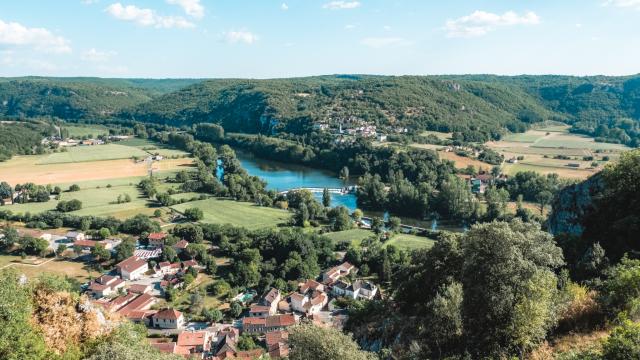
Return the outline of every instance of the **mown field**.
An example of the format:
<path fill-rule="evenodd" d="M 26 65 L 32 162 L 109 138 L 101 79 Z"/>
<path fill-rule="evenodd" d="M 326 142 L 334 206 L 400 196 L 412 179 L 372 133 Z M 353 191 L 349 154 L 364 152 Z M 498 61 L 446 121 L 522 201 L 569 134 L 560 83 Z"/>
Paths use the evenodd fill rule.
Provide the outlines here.
<path fill-rule="evenodd" d="M 40 159 L 37 163 L 38 165 L 51 164 L 68 163 L 91 162 L 107 160 L 129 159 L 135 156 L 141 158 L 148 156 L 148 153 L 136 147 L 127 146 L 118 144 L 105 144 L 106 145 L 68 147 L 66 152 L 52 153 Z"/>
<path fill-rule="evenodd" d="M 64 129 L 68 131 L 69 137 L 74 138 L 93 137 L 93 138 L 97 137 L 101 135 L 108 135 L 110 130 L 106 127 L 101 125 L 67 125 L 62 127 Z"/>
<path fill-rule="evenodd" d="M 349 243 L 354 245 L 359 246 L 361 242 L 365 239 L 370 237 L 374 235 L 372 231 L 364 229 L 353 229 L 337 232 L 333 232 L 324 234 L 324 236 L 328 237 L 335 243 Z"/>
<path fill-rule="evenodd" d="M 414 235 L 406 234 L 397 234 L 389 240 L 384 243 L 384 247 L 392 245 L 400 249 L 407 250 L 426 249 L 430 248 L 434 245 L 435 241 L 431 239 L 424 237 Z"/>
<path fill-rule="evenodd" d="M 189 153 L 181 150 L 161 146 L 157 143 L 144 139 L 135 138 L 131 138 L 121 141 L 117 142 L 117 144 L 136 148 L 144 151 L 150 154 L 156 154 L 161 155 L 165 157 L 182 157 L 189 156 Z"/>
<path fill-rule="evenodd" d="M 205 216 L 202 222 L 208 223 L 229 224 L 245 227 L 249 229 L 255 229 L 271 227 L 287 223 L 292 215 L 289 212 L 277 209 L 257 206 L 251 203 L 220 199 L 211 198 L 211 199 L 189 202 L 172 206 L 171 208 L 182 213 L 189 208 L 201 208 Z"/>

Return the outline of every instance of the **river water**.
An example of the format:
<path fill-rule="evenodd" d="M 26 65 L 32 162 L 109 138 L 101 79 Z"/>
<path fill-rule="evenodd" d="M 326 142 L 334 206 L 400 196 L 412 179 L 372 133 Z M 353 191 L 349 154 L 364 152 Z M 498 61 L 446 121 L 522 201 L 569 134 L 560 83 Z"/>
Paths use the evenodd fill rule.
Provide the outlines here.
<path fill-rule="evenodd" d="M 259 177 L 267 182 L 267 188 L 271 190 L 282 191 L 298 188 L 341 188 L 349 185 L 353 185 L 354 181 L 349 181 L 345 182 L 337 177 L 331 172 L 298 165 L 267 160 L 259 158 L 247 152 L 241 151 L 236 149 L 236 154 L 243 167 L 250 175 Z M 343 206 L 352 211 L 357 207 L 355 194 L 341 194 L 331 193 L 331 206 Z M 322 193 L 318 192 L 314 192 L 314 196 L 321 201 Z"/>

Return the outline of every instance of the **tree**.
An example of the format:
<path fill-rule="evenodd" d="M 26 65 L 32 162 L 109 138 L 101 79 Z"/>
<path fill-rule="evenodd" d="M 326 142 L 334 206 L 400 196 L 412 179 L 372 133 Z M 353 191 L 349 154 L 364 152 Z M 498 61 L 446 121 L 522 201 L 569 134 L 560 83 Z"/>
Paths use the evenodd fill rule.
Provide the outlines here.
<path fill-rule="evenodd" d="M 372 360 L 377 358 L 374 354 L 363 351 L 359 347 L 350 336 L 344 334 L 338 330 L 330 327 L 320 327 L 310 324 L 293 326 L 290 330 L 289 341 L 290 347 L 289 360 Z"/>
<path fill-rule="evenodd" d="M 63 244 L 61 244 L 57 247 L 56 251 L 56 255 L 61 256 L 62 256 L 67 249 L 67 245 Z"/>
<path fill-rule="evenodd" d="M 465 331 L 467 335 L 467 348 L 478 357 L 499 357 L 515 353 L 523 354 L 544 338 L 553 321 L 554 296 L 557 288 L 554 270 L 563 264 L 562 250 L 556 246 L 551 235 L 541 230 L 538 224 L 526 224 L 516 220 L 510 223 L 496 222 L 474 225 L 465 235 L 461 243 L 464 261 L 461 278 L 464 291 L 463 310 Z"/>
<path fill-rule="evenodd" d="M 487 208 L 485 216 L 486 220 L 490 221 L 499 219 L 503 219 L 506 212 L 507 207 L 507 203 L 509 199 L 509 193 L 504 189 L 498 189 L 492 186 L 488 188 L 485 192 L 484 196 L 487 203 Z"/>
<path fill-rule="evenodd" d="M 2 326 L 0 326 L 0 358 L 13 360 L 28 359 L 43 359 L 47 358 L 46 349 L 43 337 L 40 333 L 35 331 L 31 322 L 31 316 L 33 309 L 28 287 L 20 284 L 18 273 L 13 270 L 0 270 L 0 319 L 2 319 Z"/>
<path fill-rule="evenodd" d="M 174 248 L 172 247 L 164 247 L 163 250 L 162 254 L 161 254 L 163 261 L 174 262 L 178 257 L 176 252 Z"/>
<path fill-rule="evenodd" d="M 80 210 L 82 207 L 82 202 L 76 199 L 73 199 L 69 201 L 61 201 L 57 204 L 56 209 L 57 210 L 61 212 L 68 212 Z"/>
<path fill-rule="evenodd" d="M 11 198 L 13 193 L 13 189 L 12 188 L 8 183 L 4 181 L 0 183 L 0 201 L 7 198 Z M 4 205 L 2 204 L 0 204 L 0 205 Z"/>
<path fill-rule="evenodd" d="M 91 250 L 91 254 L 96 262 L 100 262 L 108 260 L 111 258 L 111 254 L 109 250 L 105 249 L 104 245 L 100 244 L 96 244 Z"/>
<path fill-rule="evenodd" d="M 341 231 L 350 229 L 353 227 L 353 223 L 348 211 L 345 207 L 341 206 L 337 206 L 339 207 L 334 208 L 329 211 L 328 216 L 329 220 L 332 225 L 332 231 Z"/>
<path fill-rule="evenodd" d="M 242 351 L 246 351 L 254 349 L 258 347 L 255 343 L 255 342 L 252 336 L 246 333 L 242 335 L 241 335 L 237 343 L 238 349 L 238 350 Z"/>
<path fill-rule="evenodd" d="M 609 337 L 603 344 L 603 360 L 619 360 L 636 359 L 640 358 L 640 324 L 624 318 L 621 325 L 614 328 Z"/>
<path fill-rule="evenodd" d="M 160 209 L 156 209 L 154 212 L 154 217 L 158 218 L 162 216 L 162 211 Z"/>
<path fill-rule="evenodd" d="M 90 360 L 176 360 L 183 358 L 177 355 L 161 353 L 148 342 L 146 338 L 146 328 L 142 325 L 138 325 L 128 322 L 123 322 L 112 332 L 92 348 L 90 354 L 84 358 Z"/>
<path fill-rule="evenodd" d="M 136 243 L 134 239 L 129 237 L 123 240 L 116 248 L 115 258 L 116 262 L 120 262 L 132 256 L 136 248 Z"/>
<path fill-rule="evenodd" d="M 208 322 L 218 323 L 223 320 L 223 315 L 221 311 L 217 309 L 213 308 L 208 308 L 210 309 L 204 309 L 202 313 L 202 314 Z"/>
<path fill-rule="evenodd" d="M 184 211 L 184 213 L 185 217 L 189 220 L 195 222 L 196 222 L 203 219 L 204 215 L 202 209 L 198 208 L 189 208 Z"/>
<path fill-rule="evenodd" d="M 102 227 L 98 232 L 101 239 L 106 239 L 110 237 L 111 235 L 110 229 Z"/>
<path fill-rule="evenodd" d="M 389 220 L 389 227 L 391 231 L 396 232 L 400 229 L 401 223 L 401 219 L 398 217 L 390 217 Z"/>
<path fill-rule="evenodd" d="M 604 303 L 607 308 L 613 315 L 623 311 L 634 319 L 640 317 L 640 260 L 634 259 L 630 259 L 625 256 L 621 259 L 620 263 L 609 269 L 606 273 L 607 277 L 603 282 L 601 291 L 603 296 Z"/>
<path fill-rule="evenodd" d="M 544 211 L 545 206 L 549 205 L 550 204 L 552 199 L 553 199 L 553 195 L 550 191 L 544 190 L 537 194 L 536 199 L 540 207 L 540 214 L 542 215 Z"/>
<path fill-rule="evenodd" d="M 438 211 L 440 215 L 448 219 L 461 220 L 468 220 L 475 216 L 479 205 L 474 195 L 465 181 L 457 177 L 452 175 L 442 186 L 437 198 Z"/>
<path fill-rule="evenodd" d="M 339 178 L 346 182 L 349 178 L 350 176 L 349 172 L 349 168 L 346 166 L 345 166 L 340 170 L 339 177 Z"/>
<path fill-rule="evenodd" d="M 323 189 L 322 199 L 322 203 L 324 207 L 330 207 L 331 203 L 331 195 L 327 187 Z"/>
<path fill-rule="evenodd" d="M 39 256 L 43 256 L 46 254 L 49 244 L 46 240 L 39 238 L 34 238 L 30 236 L 25 236 L 20 239 L 21 248 L 26 254 Z"/>
<path fill-rule="evenodd" d="M 229 315 L 233 318 L 237 318 L 242 314 L 243 308 L 241 304 L 239 302 L 235 301 L 231 303 L 229 310 Z"/>
<path fill-rule="evenodd" d="M 68 190 L 70 192 L 75 192 L 80 190 L 80 189 L 79 185 L 75 184 L 74 184 L 70 186 Z"/>

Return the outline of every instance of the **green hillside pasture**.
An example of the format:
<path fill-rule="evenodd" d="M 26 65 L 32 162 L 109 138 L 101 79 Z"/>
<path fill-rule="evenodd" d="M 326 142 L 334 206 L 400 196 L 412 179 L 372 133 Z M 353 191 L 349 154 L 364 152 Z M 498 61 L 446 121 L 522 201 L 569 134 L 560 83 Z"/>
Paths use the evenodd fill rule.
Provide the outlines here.
<path fill-rule="evenodd" d="M 577 134 L 559 134 L 554 136 L 549 136 L 543 139 L 536 141 L 533 147 L 554 148 L 570 148 L 579 149 L 602 150 L 614 150 L 623 151 L 631 149 L 626 146 L 618 144 L 596 142 L 593 138 Z"/>
<path fill-rule="evenodd" d="M 434 239 L 413 235 L 407 234 L 398 234 L 389 240 L 385 242 L 384 246 L 388 246 L 393 245 L 400 249 L 405 250 L 430 249 L 435 243 Z"/>
<path fill-rule="evenodd" d="M 107 145 L 85 146 L 70 147 L 66 152 L 53 153 L 39 160 L 37 165 L 46 164 L 68 163 L 83 162 L 88 162 L 106 160 L 127 159 L 135 156 L 140 157 L 144 157 L 148 155 L 147 153 L 137 148 L 133 147 L 115 144 L 105 144 Z"/>
<path fill-rule="evenodd" d="M 349 243 L 358 247 L 364 239 L 365 239 L 375 235 L 372 231 L 364 229 L 352 229 L 338 232 L 334 232 L 325 234 L 323 235 L 329 238 L 335 243 Z"/>
<path fill-rule="evenodd" d="M 175 205 L 171 207 L 182 214 L 187 208 L 199 208 L 203 210 L 204 216 L 203 223 L 231 224 L 237 226 L 241 226 L 250 229 L 256 229 L 276 226 L 289 221 L 291 214 L 287 211 L 264 207 L 257 206 L 252 203 L 221 199 L 213 199 L 202 200 Z"/>
<path fill-rule="evenodd" d="M 109 133 L 108 128 L 100 125 L 88 125 L 86 126 L 73 125 L 69 126 L 63 126 L 62 128 L 67 130 L 69 133 L 69 137 L 73 138 L 92 137 L 97 137 L 101 135 L 108 135 Z"/>

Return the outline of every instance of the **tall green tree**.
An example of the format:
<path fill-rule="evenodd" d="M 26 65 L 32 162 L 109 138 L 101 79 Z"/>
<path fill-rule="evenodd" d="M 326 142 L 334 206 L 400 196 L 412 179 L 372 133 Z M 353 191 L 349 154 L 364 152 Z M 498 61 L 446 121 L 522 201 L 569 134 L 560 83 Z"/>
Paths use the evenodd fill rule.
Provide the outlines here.
<path fill-rule="evenodd" d="M 372 360 L 377 358 L 374 354 L 361 350 L 352 338 L 333 328 L 329 327 L 319 327 L 309 324 L 295 326 L 291 328 L 289 338 L 290 349 L 289 360 Z"/>

